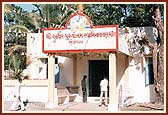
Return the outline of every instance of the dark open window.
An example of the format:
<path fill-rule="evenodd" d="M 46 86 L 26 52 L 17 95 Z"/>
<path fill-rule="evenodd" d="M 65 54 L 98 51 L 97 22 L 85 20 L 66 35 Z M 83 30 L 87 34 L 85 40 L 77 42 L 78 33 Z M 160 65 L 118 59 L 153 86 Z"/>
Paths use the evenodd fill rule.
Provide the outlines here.
<path fill-rule="evenodd" d="M 148 59 L 146 60 L 148 60 L 145 68 L 146 72 L 146 81 L 145 79 L 146 85 L 149 85 L 154 84 L 154 74 L 153 70 L 152 57 L 148 57 Z"/>

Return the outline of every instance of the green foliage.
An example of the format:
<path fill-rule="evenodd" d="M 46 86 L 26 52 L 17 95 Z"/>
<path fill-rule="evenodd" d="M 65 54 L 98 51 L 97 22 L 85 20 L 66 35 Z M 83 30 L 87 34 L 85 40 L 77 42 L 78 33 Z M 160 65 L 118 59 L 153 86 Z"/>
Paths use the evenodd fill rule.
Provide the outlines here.
<path fill-rule="evenodd" d="M 12 77 L 13 78 L 18 79 L 16 78 L 21 77 L 22 70 L 26 68 L 26 34 L 29 30 L 28 28 L 35 28 L 32 26 L 30 27 L 31 23 L 32 20 L 30 20 L 28 12 L 25 11 L 21 8 L 17 6 L 8 4 L 7 6 L 10 6 L 10 10 L 11 11 L 5 12 L 6 19 L 5 17 L 6 24 L 5 22 L 4 26 L 4 63 L 4 69 L 7 70 L 13 70 L 14 73 Z M 27 22 L 27 27 L 26 25 Z M 5 8 L 7 8 L 6 6 Z M 6 9 L 4 10 L 6 11 Z"/>
<path fill-rule="evenodd" d="M 77 4 L 32 4 L 37 8 L 31 11 L 33 12 L 28 12 L 19 6 L 17 6 L 13 4 L 5 4 L 4 21 L 5 22 L 4 27 L 4 47 L 5 53 L 4 51 L 5 63 L 5 69 L 10 68 L 15 69 L 15 76 L 19 76 L 19 75 L 21 71 L 24 67 L 26 62 L 25 58 L 22 59 L 22 54 L 26 55 L 26 38 L 25 34 L 29 31 L 33 32 L 37 32 L 43 28 L 47 28 L 50 27 L 55 28 L 59 28 L 64 27 L 69 16 L 70 16 L 74 13 L 78 13 Z M 85 14 L 89 16 L 92 21 L 94 26 L 101 25 L 111 25 L 116 24 L 120 26 L 118 27 L 133 27 L 150 26 L 154 26 L 154 22 L 152 18 L 153 14 L 153 7 L 157 5 L 158 4 L 83 4 L 84 12 Z M 164 20 L 164 6 L 160 4 L 158 6 L 160 7 L 162 20 Z"/>
<path fill-rule="evenodd" d="M 9 68 L 14 71 L 14 75 L 11 77 L 16 79 L 22 76 L 21 75 L 21 74 L 24 68 L 25 70 L 26 66 L 26 62 L 25 64 L 26 60 L 26 55 L 22 55 L 24 52 L 25 54 L 25 51 L 26 47 L 21 45 L 14 45 L 14 46 L 9 48 L 8 51 L 8 55 L 7 55 L 3 58 L 5 58 L 5 70 L 9 69 Z"/>
<path fill-rule="evenodd" d="M 86 4 L 85 6 L 84 4 L 85 13 L 90 17 L 93 22 L 93 25 L 106 25 L 119 24 L 120 26 L 121 22 L 121 19 L 123 15 L 123 14 L 118 6 L 119 5 L 107 4 Z"/>
<path fill-rule="evenodd" d="M 152 18 L 153 14 L 153 10 L 152 8 L 157 4 L 85 4 L 84 7 L 84 12 L 90 17 L 93 22 L 93 25 L 108 25 L 117 24 L 121 27 L 133 27 L 150 26 L 154 26 L 154 23 Z M 159 6 L 160 6 L 162 17 L 163 15 L 163 5 L 160 4 Z"/>
<path fill-rule="evenodd" d="M 36 10 L 32 11 L 38 15 L 35 16 L 39 18 L 37 19 L 38 23 L 38 28 L 46 28 L 51 27 L 55 28 L 55 27 L 59 28 L 65 25 L 67 19 L 71 14 L 71 13 L 75 11 L 76 7 L 76 5 L 58 4 L 32 4 L 38 9 L 35 11 Z M 39 14 L 37 13 L 35 12 L 39 12 Z"/>

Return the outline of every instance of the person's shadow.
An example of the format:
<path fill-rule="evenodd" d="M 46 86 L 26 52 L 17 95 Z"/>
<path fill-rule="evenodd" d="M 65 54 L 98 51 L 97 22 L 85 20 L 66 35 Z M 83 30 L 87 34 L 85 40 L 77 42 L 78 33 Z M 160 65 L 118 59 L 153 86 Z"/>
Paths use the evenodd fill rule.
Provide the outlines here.
<path fill-rule="evenodd" d="M 102 99 L 102 104 L 98 106 L 101 107 L 103 104 L 106 108 L 107 106 L 105 103 L 105 99 Z"/>
<path fill-rule="evenodd" d="M 28 105 L 29 102 L 27 98 L 24 102 L 23 100 L 24 108 Z M 16 111 L 22 110 L 21 109 L 21 105 L 19 105 L 17 110 Z M 25 108 L 24 110 L 26 110 Z"/>

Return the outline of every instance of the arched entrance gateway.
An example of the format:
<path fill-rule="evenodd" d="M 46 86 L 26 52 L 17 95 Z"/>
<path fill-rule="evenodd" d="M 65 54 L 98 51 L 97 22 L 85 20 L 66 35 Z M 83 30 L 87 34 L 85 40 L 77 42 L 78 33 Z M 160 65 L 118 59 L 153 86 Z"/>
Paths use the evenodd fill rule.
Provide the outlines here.
<path fill-rule="evenodd" d="M 51 28 L 43 29 L 43 34 L 42 49 L 43 53 L 48 53 L 49 55 L 48 66 L 49 92 L 48 92 L 50 96 L 51 96 L 49 101 L 53 102 L 54 100 L 53 94 L 54 94 L 53 90 L 55 82 L 54 77 L 54 67 L 53 65 L 55 64 L 54 57 L 55 55 L 60 56 L 73 56 L 73 86 L 80 85 L 78 82 L 81 80 L 77 77 L 80 75 L 81 77 L 82 75 L 80 68 L 82 68 L 87 67 L 84 69 L 88 69 L 88 73 L 89 92 L 89 96 L 93 96 L 97 97 L 100 95 L 100 91 L 99 84 L 103 76 L 109 76 L 108 78 L 110 82 L 109 83 L 109 93 L 110 91 L 109 98 L 109 104 L 113 105 L 113 107 L 117 108 L 116 101 L 115 103 L 116 74 L 116 52 L 118 49 L 118 26 L 116 25 L 100 26 L 93 26 L 89 17 L 86 15 L 82 13 L 76 13 L 78 14 L 73 14 L 67 21 L 65 28 L 57 29 L 59 28 Z M 82 60 L 86 62 L 81 62 L 81 65 L 79 65 L 80 61 L 79 63 L 80 58 L 86 58 Z M 81 66 L 84 65 L 83 67 Z"/>

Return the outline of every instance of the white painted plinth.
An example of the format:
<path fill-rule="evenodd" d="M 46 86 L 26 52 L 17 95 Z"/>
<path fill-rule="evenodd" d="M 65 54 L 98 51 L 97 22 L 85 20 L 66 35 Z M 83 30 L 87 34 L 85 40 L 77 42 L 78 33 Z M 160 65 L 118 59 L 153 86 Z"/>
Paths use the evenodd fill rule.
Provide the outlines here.
<path fill-rule="evenodd" d="M 45 106 L 45 108 L 49 109 L 53 109 L 57 107 L 58 105 L 55 103 L 53 103 L 49 102 L 51 103 L 46 103 Z"/>
<path fill-rule="evenodd" d="M 111 112 L 117 112 L 118 110 L 118 106 L 113 104 L 108 104 L 108 111 Z"/>

